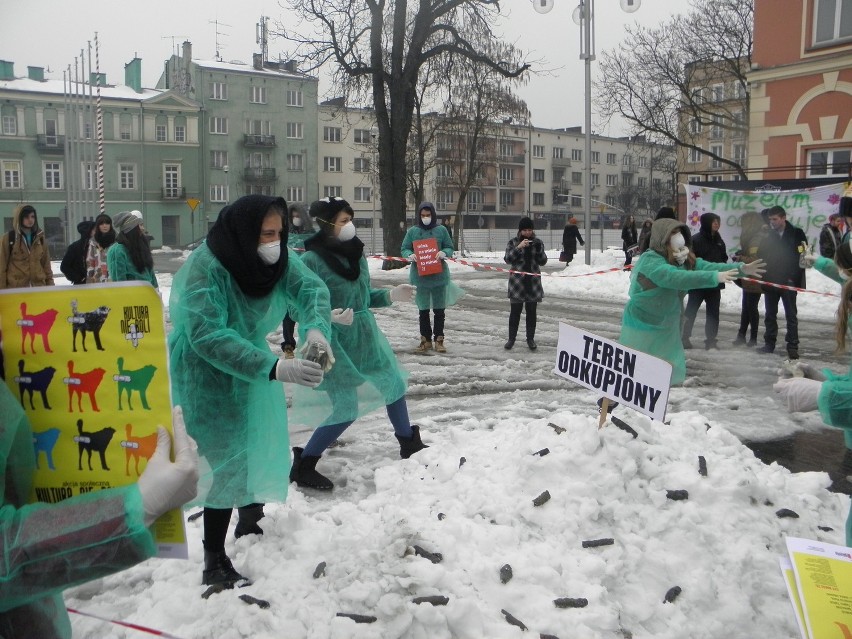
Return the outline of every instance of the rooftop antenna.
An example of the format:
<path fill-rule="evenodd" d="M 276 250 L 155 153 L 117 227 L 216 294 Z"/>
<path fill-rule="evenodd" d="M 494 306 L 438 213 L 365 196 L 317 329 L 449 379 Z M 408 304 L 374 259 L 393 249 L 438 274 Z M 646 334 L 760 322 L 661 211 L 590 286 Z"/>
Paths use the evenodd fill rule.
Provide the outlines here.
<path fill-rule="evenodd" d="M 256 43 L 260 45 L 261 49 L 262 61 L 267 63 L 268 59 L 268 22 L 269 18 L 265 16 L 261 16 L 259 21 L 256 25 Z"/>
<path fill-rule="evenodd" d="M 209 20 L 208 22 L 214 24 L 216 28 L 215 34 L 216 38 L 215 45 L 216 49 L 215 56 L 217 61 L 222 61 L 221 50 L 222 46 L 220 44 L 219 37 L 228 37 L 228 34 L 219 31 L 219 27 L 221 26 L 233 28 L 232 25 L 227 24 L 221 22 L 217 20 Z"/>
<path fill-rule="evenodd" d="M 189 37 L 188 36 L 182 35 L 169 35 L 165 36 L 161 36 L 161 39 L 172 39 L 172 55 L 178 55 L 178 51 L 176 39 L 180 38 L 184 39 Z"/>

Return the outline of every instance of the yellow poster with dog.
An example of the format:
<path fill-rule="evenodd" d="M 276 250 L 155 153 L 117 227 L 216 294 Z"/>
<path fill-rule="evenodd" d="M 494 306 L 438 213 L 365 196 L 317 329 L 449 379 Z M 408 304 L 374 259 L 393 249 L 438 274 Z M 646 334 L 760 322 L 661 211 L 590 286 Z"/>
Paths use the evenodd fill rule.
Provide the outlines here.
<path fill-rule="evenodd" d="M 140 282 L 114 283 L 64 287 L 41 287 L 0 291 L 0 345 L 5 381 L 14 396 L 19 398 L 32 426 L 36 467 L 31 500 L 52 503 L 92 491 L 136 482 L 156 447 L 158 425 L 164 425 L 171 433 L 171 408 L 165 323 L 161 297 L 151 285 Z M 187 558 L 186 531 L 180 509 L 158 518 L 154 531 L 160 557 Z"/>

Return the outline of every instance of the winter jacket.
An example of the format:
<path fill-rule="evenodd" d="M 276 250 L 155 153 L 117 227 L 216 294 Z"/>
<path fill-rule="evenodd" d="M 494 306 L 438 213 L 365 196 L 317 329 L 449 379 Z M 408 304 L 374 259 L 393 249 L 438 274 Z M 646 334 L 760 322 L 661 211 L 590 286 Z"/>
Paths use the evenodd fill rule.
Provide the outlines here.
<path fill-rule="evenodd" d="M 629 248 L 637 244 L 638 242 L 638 237 L 635 225 L 627 225 L 622 228 L 621 237 L 623 244 L 623 249 L 626 253 Z"/>
<path fill-rule="evenodd" d="M 0 511 L 0 554 L 4 559 L 0 565 L 0 638 L 36 637 L 42 639 L 71 638 L 71 626 L 62 596 L 63 589 L 106 576 L 130 567 L 156 554 L 156 545 L 149 529 L 145 527 L 142 500 L 136 484 L 78 495 L 53 504 L 26 503 L 31 492 L 35 463 L 31 428 L 18 400 L 4 383 L 0 383 L 0 488 L 2 492 L 2 507 Z"/>
<path fill-rule="evenodd" d="M 525 238 L 518 236 L 511 239 L 507 244 L 504 256 L 504 260 L 513 270 L 534 273 L 541 273 L 540 267 L 548 262 L 544 247 L 543 242 L 533 236 L 531 245 L 523 249 L 518 248 L 518 244 Z M 540 276 L 511 273 L 508 279 L 508 297 L 513 303 L 526 302 L 541 302 L 544 296 L 542 282 Z"/>
<path fill-rule="evenodd" d="M 653 223 L 648 249 L 635 264 L 631 276 L 628 302 L 624 310 L 619 341 L 624 345 L 660 358 L 673 364 L 671 385 L 682 383 L 686 376 L 685 356 L 681 339 L 682 298 L 685 291 L 700 288 L 715 288 L 718 284 L 717 272 L 739 268 L 742 275 L 741 267 L 727 264 L 708 262 L 700 258 L 696 259 L 695 271 L 683 265 L 672 264 L 666 260 L 668 238 L 673 229 L 680 228 L 688 244 L 690 240 L 687 227 L 676 220 L 660 219 Z"/>
<path fill-rule="evenodd" d="M 110 281 L 107 258 L 107 250 L 103 249 L 98 242 L 94 238 L 90 238 L 87 249 L 86 258 L 86 283 L 100 283 Z"/>
<path fill-rule="evenodd" d="M 419 275 L 416 264 L 412 261 L 409 270 L 409 282 L 417 287 L 415 302 L 419 310 L 445 308 L 452 305 L 463 295 L 463 291 L 451 281 L 448 265 L 443 261 L 441 273 L 424 276 Z M 434 212 L 431 225 L 427 228 L 420 223 L 408 229 L 401 245 L 401 257 L 408 258 L 414 253 L 413 246 L 414 241 L 432 238 L 436 238 L 438 250 L 444 252 L 447 257 L 452 257 L 454 252 L 452 240 L 446 228 L 442 224 L 437 224 Z"/>
<path fill-rule="evenodd" d="M 266 336 L 278 328 L 289 306 L 297 309 L 301 330 L 317 329 L 327 337 L 331 335 L 328 288 L 290 249 L 285 273 L 265 296 L 250 296 L 243 292 L 234 277 L 216 257 L 206 242 L 193 251 L 174 277 L 169 309 L 173 329 L 168 339 L 173 403 L 182 406 L 188 432 L 196 441 L 203 464 L 213 469 L 212 484 L 200 485 L 199 496 L 206 507 L 226 508 L 270 501 L 282 501 L 286 498 L 290 464 L 287 406 L 282 384 L 269 378 L 278 358 L 269 348 Z"/>
<path fill-rule="evenodd" d="M 0 240 L 0 289 L 37 286 L 54 286 L 54 281 L 49 251 L 42 230 L 38 228 L 37 220 L 34 227 L 31 241 L 28 242 L 21 230 L 20 212 L 14 219 L 13 231 L 5 233 Z"/>
<path fill-rule="evenodd" d="M 107 251 L 107 266 L 110 280 L 115 282 L 122 281 L 143 281 L 151 283 L 156 288 L 158 288 L 157 280 L 153 270 L 147 268 L 142 272 L 138 271 L 135 266 L 126 247 L 117 242 L 111 245 Z"/>
<path fill-rule="evenodd" d="M 577 253 L 577 241 L 584 247 L 585 243 L 578 229 L 577 225 L 569 223 L 564 227 L 562 241 L 563 250 L 564 250 L 566 254 L 573 256 Z"/>
<path fill-rule="evenodd" d="M 807 238 L 801 229 L 786 222 L 783 232 L 779 234 L 776 230 L 770 228 L 761 242 L 758 251 L 758 256 L 766 262 L 766 271 L 763 277 L 763 281 L 797 287 L 805 289 L 805 269 L 800 266 L 800 249 L 803 251 L 807 245 Z M 769 286 L 763 290 L 770 290 Z"/>
<path fill-rule="evenodd" d="M 60 265 L 60 270 L 70 282 L 77 285 L 86 283 L 86 257 L 91 231 L 95 226 L 95 222 L 90 220 L 84 220 L 77 225 L 77 229 L 81 237 L 69 245 L 63 258 Z"/>
<path fill-rule="evenodd" d="M 728 261 L 728 257 L 725 243 L 721 236 L 718 232 L 713 232 L 712 227 L 713 222 L 720 220 L 719 216 L 713 213 L 705 213 L 700 216 L 700 230 L 692 238 L 692 250 L 696 257 L 701 258 L 708 262 L 720 263 L 724 263 Z M 719 284 L 718 289 L 724 289 L 724 284 Z"/>
<path fill-rule="evenodd" d="M 828 258 L 833 258 L 836 250 L 841 242 L 841 235 L 840 230 L 830 223 L 826 223 L 822 228 L 819 238 L 819 244 L 820 256 Z"/>
<path fill-rule="evenodd" d="M 640 254 L 647 250 L 650 239 L 650 235 L 652 227 L 652 223 L 648 224 L 643 223 L 639 232 L 637 254 Z"/>

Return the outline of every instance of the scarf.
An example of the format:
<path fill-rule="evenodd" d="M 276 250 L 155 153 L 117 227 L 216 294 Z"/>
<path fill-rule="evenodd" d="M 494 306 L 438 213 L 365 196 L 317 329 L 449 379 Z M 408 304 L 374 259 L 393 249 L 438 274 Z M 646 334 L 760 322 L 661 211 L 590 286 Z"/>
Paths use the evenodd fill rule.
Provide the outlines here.
<path fill-rule="evenodd" d="M 360 275 L 360 260 L 363 255 L 364 244 L 357 236 L 343 243 L 336 238 L 326 234 L 321 230 L 305 241 L 305 251 L 315 251 L 327 266 L 338 275 L 349 281 L 356 281 Z"/>

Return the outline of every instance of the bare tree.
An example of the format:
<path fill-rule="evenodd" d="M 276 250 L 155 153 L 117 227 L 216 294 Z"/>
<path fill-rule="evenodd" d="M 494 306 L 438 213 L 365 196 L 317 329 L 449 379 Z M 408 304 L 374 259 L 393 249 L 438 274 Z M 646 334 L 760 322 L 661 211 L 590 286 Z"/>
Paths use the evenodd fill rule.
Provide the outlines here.
<path fill-rule="evenodd" d="M 335 84 L 346 95 L 371 96 L 379 133 L 379 174 L 385 247 L 388 254 L 397 255 L 404 233 L 406 202 L 406 151 L 411 130 L 418 80 L 422 66 L 431 59 L 452 54 L 470 59 L 506 77 L 519 77 L 530 65 L 506 66 L 482 53 L 472 45 L 466 34 L 484 32 L 496 39 L 492 26 L 501 9 L 498 0 L 287 0 L 294 13 L 302 17 L 302 23 L 293 30 L 282 29 L 281 35 L 296 45 L 295 55 L 316 68 L 327 63 L 334 64 Z"/>
<path fill-rule="evenodd" d="M 745 179 L 745 171 L 739 158 L 725 157 L 701 146 L 702 133 L 711 127 L 721 135 L 725 132 L 746 139 L 748 128 L 749 97 L 746 75 L 750 69 L 753 46 L 753 0 L 693 0 L 690 14 L 677 16 L 656 28 L 628 27 L 627 36 L 617 50 L 602 54 L 596 100 L 600 114 L 607 120 L 617 115 L 628 121 L 633 135 L 644 134 L 650 139 L 697 151 L 736 171 Z M 714 88 L 722 86 L 722 95 L 714 94 Z"/>

